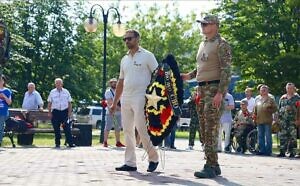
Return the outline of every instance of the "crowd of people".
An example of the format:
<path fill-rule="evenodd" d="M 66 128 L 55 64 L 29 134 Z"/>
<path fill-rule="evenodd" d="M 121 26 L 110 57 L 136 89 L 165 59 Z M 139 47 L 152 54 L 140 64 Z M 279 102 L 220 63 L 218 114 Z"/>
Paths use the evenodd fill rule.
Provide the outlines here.
<path fill-rule="evenodd" d="M 72 105 L 71 103 L 72 99 L 70 94 L 68 90 L 63 87 L 63 80 L 60 78 L 55 78 L 55 89 L 51 90 L 47 100 L 48 102 L 48 115 L 51 119 L 51 122 L 54 130 L 55 136 L 55 147 L 58 148 L 60 147 L 61 132 L 60 130 L 61 126 L 64 130 L 66 139 L 66 145 L 69 147 L 75 147 L 72 139 L 70 122 L 68 122 L 71 116 L 72 112 Z M 10 116 L 9 111 L 9 106 L 12 102 L 12 91 L 6 87 L 6 79 L 4 75 L 1 75 L 0 80 L 0 147 L 3 139 L 4 132 L 5 122 Z M 37 91 L 33 82 L 29 82 L 27 86 L 27 90 L 24 95 L 22 106 L 22 110 L 23 109 L 30 111 L 36 110 L 42 111 L 43 109 L 44 103 L 39 92 Z"/>
<path fill-rule="evenodd" d="M 234 117 L 231 112 L 234 108 L 234 99 L 227 91 L 231 76 L 231 63 L 232 55 L 231 48 L 228 43 L 219 33 L 219 19 L 213 15 L 208 15 L 197 21 L 204 36 L 204 40 L 200 43 L 196 58 L 195 68 L 190 72 L 180 74 L 183 81 L 196 78 L 198 84 L 197 89 L 193 94 L 189 105 L 191 114 L 189 149 L 193 149 L 196 131 L 199 132 L 206 162 L 201 170 L 193 172 L 196 178 L 213 178 L 221 174 L 221 167 L 218 160 L 218 151 L 231 152 L 231 139 L 232 129 L 236 130 L 236 138 L 239 145 L 238 150 L 243 153 L 246 151 L 246 135 L 256 125 L 258 132 L 258 155 L 270 156 L 272 152 L 272 125 L 279 122 L 280 128 L 280 157 L 285 156 L 288 150 L 290 158 L 296 156 L 297 140 L 297 129 L 300 125 L 300 98 L 293 83 L 287 83 L 286 88 L 286 93 L 280 98 L 278 106 L 273 96 L 269 92 L 269 87 L 265 85 L 259 85 L 259 96 L 252 98 L 252 89 L 245 88 L 246 99 L 241 100 L 241 109 Z M 107 141 L 110 130 L 115 127 L 116 147 L 125 147 L 124 163 L 120 166 L 115 168 L 116 171 L 137 171 L 136 144 L 136 134 L 138 134 L 141 145 L 145 150 L 148 156 L 148 172 L 155 171 L 159 163 L 159 158 L 157 150 L 151 141 L 147 131 L 145 112 L 145 104 L 147 100 L 145 96 L 146 89 L 152 79 L 152 73 L 158 68 L 158 63 L 153 53 L 140 46 L 140 32 L 132 29 L 126 31 L 123 40 L 128 49 L 128 51 L 121 60 L 119 78 L 109 80 L 109 87 L 105 93 L 106 102 L 108 106 L 103 147 L 108 147 Z M 60 149 L 60 128 L 63 127 L 66 135 L 66 142 L 69 147 L 74 147 L 68 120 L 72 112 L 72 99 L 68 90 L 63 87 L 63 79 L 55 78 L 55 88 L 51 90 L 47 100 L 48 104 L 49 116 L 55 132 L 55 147 Z M 0 145 L 2 141 L 4 123 L 8 115 L 8 107 L 11 103 L 11 91 L 5 87 L 5 77 L 0 77 Z M 43 109 L 43 102 L 40 95 L 35 89 L 34 83 L 28 83 L 28 91 L 24 94 L 23 109 Z M 170 148 L 176 148 L 174 144 L 176 127 L 174 127 L 165 141 Z M 122 127 L 124 132 L 125 146 L 120 142 L 120 131 Z M 223 132 L 225 133 L 225 147 L 221 144 Z M 157 95 L 147 97 L 156 99 Z M 150 100 L 154 104 L 156 100 Z"/>
<path fill-rule="evenodd" d="M 245 90 L 246 97 L 240 101 L 240 109 L 233 117 L 231 114 L 233 109 L 235 109 L 233 97 L 228 93 L 226 93 L 224 101 L 224 110 L 220 120 L 220 126 L 218 144 L 218 152 L 222 152 L 223 150 L 227 153 L 233 152 L 231 148 L 233 138 L 234 136 L 238 145 L 235 150 L 239 153 L 245 153 L 247 150 L 247 146 L 246 142 L 248 134 L 254 129 L 257 128 L 257 142 L 258 144 L 257 155 L 271 156 L 273 144 L 272 141 L 272 134 L 278 133 L 279 139 L 279 147 L 280 151 L 277 157 L 284 157 L 287 155 L 290 157 L 296 157 L 297 141 L 297 132 L 299 136 L 300 124 L 299 125 L 300 116 L 300 97 L 298 94 L 294 83 L 287 83 L 285 87 L 286 94 L 282 95 L 277 104 L 275 98 L 269 91 L 270 88 L 266 85 L 261 84 L 257 87 L 258 95 L 254 98 L 252 93 L 254 89 L 247 87 Z M 199 103 L 196 100 L 196 96 L 192 94 L 189 104 L 190 114 L 191 112 L 190 132 L 189 149 L 193 150 L 195 132 L 200 129 L 199 134 L 201 134 L 201 122 L 199 125 L 199 117 L 196 111 Z M 223 135 L 224 135 L 224 149 L 221 147 Z M 197 128 L 193 127 L 197 122 Z M 199 135 L 201 141 L 202 136 Z"/>

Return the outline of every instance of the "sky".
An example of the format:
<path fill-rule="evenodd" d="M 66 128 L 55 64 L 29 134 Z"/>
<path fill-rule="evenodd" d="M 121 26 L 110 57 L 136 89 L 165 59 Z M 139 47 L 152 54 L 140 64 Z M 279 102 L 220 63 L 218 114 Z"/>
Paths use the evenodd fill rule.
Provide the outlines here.
<path fill-rule="evenodd" d="M 174 3 L 178 4 L 179 13 L 183 16 L 187 15 L 188 14 L 193 11 L 199 15 L 199 17 L 201 13 L 205 13 L 214 8 L 217 7 L 218 2 L 220 2 L 220 0 L 161 0 L 157 1 L 149 0 L 120 0 L 120 10 L 119 11 L 121 15 L 122 21 L 123 22 L 129 21 L 132 17 L 130 16 L 133 15 L 132 11 L 133 11 L 136 4 L 139 3 L 141 4 L 141 8 L 147 11 L 147 9 L 155 4 L 155 3 L 162 7 L 163 7 L 167 4 L 169 4 L 171 8 Z M 87 0 L 87 11 L 90 11 L 89 10 L 93 4 L 100 4 L 105 10 L 118 1 L 114 1 L 108 0 L 107 1 Z"/>

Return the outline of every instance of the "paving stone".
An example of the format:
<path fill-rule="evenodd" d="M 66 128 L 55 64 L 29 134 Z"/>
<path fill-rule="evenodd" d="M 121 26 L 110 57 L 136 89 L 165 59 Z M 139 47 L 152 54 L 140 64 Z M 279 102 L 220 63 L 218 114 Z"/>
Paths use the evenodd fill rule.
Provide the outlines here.
<path fill-rule="evenodd" d="M 161 157 L 159 166 L 156 172 L 150 173 L 146 172 L 148 164 L 144 157 L 144 150 L 136 148 L 138 172 L 119 172 L 115 171 L 115 167 L 122 165 L 124 161 L 124 148 L 114 148 L 116 147 L 105 148 L 100 145 L 96 145 L 92 147 L 87 147 L 65 148 L 57 149 L 50 147 L 25 148 L 21 147 L 13 148 L 8 147 L 0 149 L 0 185 L 27 186 L 37 185 L 38 186 L 51 186 L 55 185 L 70 186 L 78 185 L 82 186 L 89 185 L 112 185 L 116 186 L 121 185 L 195 185 L 230 185 L 234 186 L 243 185 L 270 185 L 274 186 L 291 185 L 300 185 L 300 159 L 295 158 L 291 159 L 287 158 L 267 157 L 251 155 L 251 154 L 242 155 L 219 153 L 219 161 L 222 171 L 222 175 L 214 179 L 198 179 L 193 176 L 195 170 L 200 170 L 205 162 L 203 153 L 200 147 L 196 146 L 196 150 L 189 151 L 185 150 L 188 144 L 187 140 L 176 140 L 177 150 L 160 150 Z"/>

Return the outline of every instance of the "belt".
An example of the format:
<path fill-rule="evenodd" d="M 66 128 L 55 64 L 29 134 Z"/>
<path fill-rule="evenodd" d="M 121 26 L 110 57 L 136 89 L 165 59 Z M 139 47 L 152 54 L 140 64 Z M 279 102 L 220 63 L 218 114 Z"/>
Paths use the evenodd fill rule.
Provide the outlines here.
<path fill-rule="evenodd" d="M 220 80 L 213 80 L 211 81 L 206 81 L 198 82 L 198 86 L 205 86 L 211 84 L 215 84 L 220 83 Z"/>
<path fill-rule="evenodd" d="M 61 110 L 57 109 L 53 109 L 52 111 L 56 111 L 63 112 L 68 111 L 68 107 L 67 109 Z"/>

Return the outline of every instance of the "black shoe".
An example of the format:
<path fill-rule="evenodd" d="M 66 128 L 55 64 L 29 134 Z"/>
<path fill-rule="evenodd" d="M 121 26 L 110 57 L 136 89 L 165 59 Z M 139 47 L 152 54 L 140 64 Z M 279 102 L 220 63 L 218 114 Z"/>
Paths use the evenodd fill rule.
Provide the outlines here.
<path fill-rule="evenodd" d="M 291 158 L 293 158 L 297 155 L 293 152 L 291 152 L 289 156 Z"/>
<path fill-rule="evenodd" d="M 155 171 L 159 163 L 160 162 L 154 162 L 150 161 L 149 164 L 147 171 L 147 172 L 151 172 Z"/>
<path fill-rule="evenodd" d="M 118 171 L 136 171 L 137 169 L 137 167 L 132 167 L 125 164 L 124 165 L 120 167 L 116 167 L 115 170 Z"/>
<path fill-rule="evenodd" d="M 178 149 L 174 146 L 169 147 L 172 149 Z"/>
<path fill-rule="evenodd" d="M 66 147 L 73 148 L 77 146 L 74 144 L 70 144 Z"/>
<path fill-rule="evenodd" d="M 61 145 L 57 144 L 56 143 L 55 148 L 60 148 L 60 146 Z"/>
<path fill-rule="evenodd" d="M 285 157 L 285 153 L 282 153 L 281 151 L 281 153 L 276 156 L 278 157 Z"/>
<path fill-rule="evenodd" d="M 256 155 L 260 155 L 261 156 L 265 155 L 265 153 L 259 152 L 257 152 Z"/>

